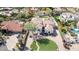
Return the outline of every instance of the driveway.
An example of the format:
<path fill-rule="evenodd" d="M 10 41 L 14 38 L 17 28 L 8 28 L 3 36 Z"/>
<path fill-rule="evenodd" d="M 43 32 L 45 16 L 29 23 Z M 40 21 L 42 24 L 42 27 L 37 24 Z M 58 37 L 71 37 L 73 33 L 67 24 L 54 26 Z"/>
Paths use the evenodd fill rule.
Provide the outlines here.
<path fill-rule="evenodd" d="M 9 36 L 9 40 L 8 38 L 7 41 L 6 45 L 8 49 L 8 50 L 12 50 L 12 48 L 13 48 L 17 45 L 15 44 L 19 41 L 18 40 L 16 36 L 18 35 L 11 35 L 13 36 Z"/>

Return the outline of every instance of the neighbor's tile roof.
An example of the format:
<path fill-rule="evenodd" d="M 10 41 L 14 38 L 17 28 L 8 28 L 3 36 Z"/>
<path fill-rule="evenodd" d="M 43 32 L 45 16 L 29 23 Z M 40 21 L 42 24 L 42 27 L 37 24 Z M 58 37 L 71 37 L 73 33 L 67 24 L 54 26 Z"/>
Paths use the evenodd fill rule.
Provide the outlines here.
<path fill-rule="evenodd" d="M 2 26 L 2 30 L 3 29 L 10 31 L 18 32 L 22 31 L 22 26 L 18 23 L 14 21 L 5 21 L 1 23 Z"/>

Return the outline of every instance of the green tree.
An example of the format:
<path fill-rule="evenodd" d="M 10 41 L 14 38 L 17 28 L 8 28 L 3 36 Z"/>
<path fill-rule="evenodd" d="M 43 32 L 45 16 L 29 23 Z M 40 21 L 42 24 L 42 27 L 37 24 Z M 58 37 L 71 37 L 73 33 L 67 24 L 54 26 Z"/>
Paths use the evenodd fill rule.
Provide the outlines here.
<path fill-rule="evenodd" d="M 29 22 L 25 24 L 24 27 L 25 30 L 34 31 L 35 31 L 36 27 L 34 26 L 36 25 L 30 22 Z"/>

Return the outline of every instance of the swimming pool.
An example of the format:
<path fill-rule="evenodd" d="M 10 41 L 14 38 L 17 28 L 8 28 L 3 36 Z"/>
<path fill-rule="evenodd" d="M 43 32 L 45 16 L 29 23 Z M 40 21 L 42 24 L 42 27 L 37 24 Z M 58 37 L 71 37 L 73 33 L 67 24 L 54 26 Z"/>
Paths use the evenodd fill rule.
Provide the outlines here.
<path fill-rule="evenodd" d="M 72 32 L 76 34 L 79 34 L 79 29 L 75 28 L 71 29 L 71 33 Z"/>

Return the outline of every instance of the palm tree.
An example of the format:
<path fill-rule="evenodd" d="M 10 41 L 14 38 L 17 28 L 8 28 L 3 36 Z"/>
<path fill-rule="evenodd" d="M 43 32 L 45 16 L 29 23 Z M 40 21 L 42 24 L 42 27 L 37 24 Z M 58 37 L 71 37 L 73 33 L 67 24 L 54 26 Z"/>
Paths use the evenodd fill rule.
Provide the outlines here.
<path fill-rule="evenodd" d="M 28 37 L 30 32 L 34 33 L 32 32 L 35 31 L 36 28 L 35 25 L 29 22 L 24 25 L 24 29 L 26 32 L 23 42 L 24 46 L 23 44 L 23 49 L 25 49 Z"/>
<path fill-rule="evenodd" d="M 27 30 L 25 36 L 23 44 L 23 50 L 25 50 L 26 46 L 27 39 L 29 34 L 29 30 Z"/>
<path fill-rule="evenodd" d="M 22 50 L 26 50 L 26 44 L 29 33 L 29 31 L 26 31 L 25 37 L 22 37 L 24 36 L 20 34 L 18 42 L 16 45 L 17 46 L 19 50 L 24 51 Z"/>

